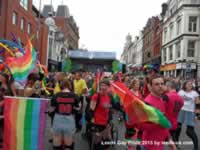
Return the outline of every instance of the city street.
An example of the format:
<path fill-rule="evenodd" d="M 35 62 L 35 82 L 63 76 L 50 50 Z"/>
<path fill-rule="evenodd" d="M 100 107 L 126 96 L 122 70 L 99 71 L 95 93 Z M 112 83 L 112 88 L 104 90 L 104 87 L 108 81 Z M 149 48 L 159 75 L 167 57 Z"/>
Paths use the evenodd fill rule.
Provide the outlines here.
<path fill-rule="evenodd" d="M 87 142 L 81 135 L 81 133 L 77 133 L 75 137 L 75 150 L 89 150 L 89 147 Z M 180 146 L 181 150 L 192 150 L 193 146 L 193 145 L 190 144 L 192 143 L 191 140 L 186 136 L 185 132 L 185 128 L 184 126 L 180 137 L 180 142 L 185 144 Z M 46 136 L 45 141 L 46 139 L 45 146 L 45 150 L 53 150 L 52 145 L 52 144 L 48 142 L 48 141 L 50 137 L 49 131 L 50 129 L 49 118 L 47 121 Z M 120 134 L 119 137 L 120 135 L 119 139 L 120 143 L 124 141 L 123 137 L 124 133 L 124 129 L 125 131 L 123 124 L 120 124 L 118 128 L 120 130 L 118 130 Z M 200 138 L 200 132 L 198 132 L 200 129 L 200 122 L 198 119 L 196 122 L 196 132 L 198 135 L 199 140 Z M 125 146 L 121 145 L 114 145 L 116 146 L 112 149 L 121 150 L 125 150 Z M 166 148 L 167 149 L 168 149 L 167 145 Z M 200 145 L 200 142 L 199 143 Z"/>

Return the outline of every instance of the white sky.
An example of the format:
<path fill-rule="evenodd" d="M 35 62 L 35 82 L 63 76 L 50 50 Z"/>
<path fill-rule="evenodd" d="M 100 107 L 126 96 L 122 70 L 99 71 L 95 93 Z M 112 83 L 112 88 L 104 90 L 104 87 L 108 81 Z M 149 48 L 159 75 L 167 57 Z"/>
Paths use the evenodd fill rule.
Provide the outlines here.
<path fill-rule="evenodd" d="M 54 6 L 54 10 L 56 10 L 58 5 L 62 4 L 62 2 L 68 6 L 71 14 L 74 18 L 79 28 L 80 36 L 79 47 L 83 47 L 89 50 L 106 51 L 113 51 L 117 52 L 117 55 L 119 59 L 123 49 L 126 35 L 129 33 L 134 37 L 139 35 L 139 31 L 143 29 L 149 17 L 160 14 L 161 12 L 161 4 L 167 1 L 165 0 L 52 0 Z M 46 4 L 50 4 L 51 0 L 46 0 L 42 0 L 42 5 Z M 33 4 L 34 3 L 38 9 L 39 7 L 39 0 L 33 0 Z"/>

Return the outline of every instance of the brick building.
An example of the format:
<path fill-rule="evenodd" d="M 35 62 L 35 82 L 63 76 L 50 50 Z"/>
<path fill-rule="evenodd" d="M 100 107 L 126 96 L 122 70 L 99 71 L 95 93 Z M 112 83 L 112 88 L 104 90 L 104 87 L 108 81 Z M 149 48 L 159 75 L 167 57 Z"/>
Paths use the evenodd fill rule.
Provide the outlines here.
<path fill-rule="evenodd" d="M 142 32 L 143 32 L 143 64 L 160 64 L 161 60 L 161 56 L 162 38 L 162 22 L 157 16 L 149 19 L 147 23 Z"/>
<path fill-rule="evenodd" d="M 19 38 L 20 38 L 22 45 L 25 45 L 27 42 L 27 37 L 31 37 L 34 36 L 32 43 L 34 47 L 38 53 L 38 58 L 42 64 L 46 64 L 46 58 L 47 40 L 48 28 L 40 18 L 40 23 L 39 20 L 39 12 L 32 4 L 32 0 L 0 0 L 0 21 L 1 19 L 0 28 L 0 38 L 11 40 L 13 39 L 11 33 L 13 33 Z"/>

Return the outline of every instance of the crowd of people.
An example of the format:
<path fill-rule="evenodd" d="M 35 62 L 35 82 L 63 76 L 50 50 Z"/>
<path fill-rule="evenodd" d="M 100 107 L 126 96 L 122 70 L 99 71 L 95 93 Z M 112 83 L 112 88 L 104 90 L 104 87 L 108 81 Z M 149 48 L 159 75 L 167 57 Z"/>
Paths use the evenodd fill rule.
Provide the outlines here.
<path fill-rule="evenodd" d="M 94 149 L 97 150 L 109 149 L 110 145 L 101 145 L 102 141 L 107 141 L 112 140 L 112 134 L 110 120 L 112 120 L 112 114 L 118 111 L 125 113 L 120 103 L 116 105 L 113 102 L 113 94 L 110 87 L 110 82 L 117 81 L 123 82 L 129 89 L 132 93 L 145 103 L 160 110 L 167 118 L 171 122 L 172 126 L 170 129 L 165 129 L 159 125 L 147 122 L 140 124 L 129 124 L 128 120 L 124 116 L 124 122 L 126 129 L 126 138 L 133 136 L 140 138 L 143 142 L 135 147 L 136 149 L 147 150 L 163 150 L 163 141 L 168 141 L 170 149 L 178 149 L 179 147 L 178 142 L 182 127 L 184 124 L 186 127 L 186 135 L 193 141 L 194 150 L 198 150 L 199 148 L 197 135 L 195 131 L 195 120 L 200 119 L 200 102 L 199 98 L 200 90 L 200 80 L 196 79 L 185 80 L 177 77 L 164 77 L 153 71 L 149 73 L 146 77 L 135 77 L 131 75 L 117 74 L 106 76 L 99 82 L 99 87 L 95 93 L 91 95 L 92 86 L 95 79 L 95 74 L 87 71 L 76 71 L 78 72 L 67 74 L 61 72 L 53 73 L 49 73 L 46 79 L 46 87 L 42 86 L 42 82 L 44 75 L 40 73 L 32 73 L 28 76 L 26 85 L 23 87 L 16 82 L 9 76 L 3 73 L 0 74 L 0 111 L 1 115 L 0 122 L 0 139 L 3 140 L 3 112 L 4 96 L 44 97 L 51 99 L 47 112 L 51 119 L 53 143 L 53 148 L 56 150 L 70 150 L 74 148 L 74 135 L 84 129 L 81 122 L 85 116 L 87 124 L 85 132 L 87 133 L 89 128 L 94 125 L 97 130 L 97 132 L 94 143 Z M 154 141 L 161 143 L 155 146 Z"/>

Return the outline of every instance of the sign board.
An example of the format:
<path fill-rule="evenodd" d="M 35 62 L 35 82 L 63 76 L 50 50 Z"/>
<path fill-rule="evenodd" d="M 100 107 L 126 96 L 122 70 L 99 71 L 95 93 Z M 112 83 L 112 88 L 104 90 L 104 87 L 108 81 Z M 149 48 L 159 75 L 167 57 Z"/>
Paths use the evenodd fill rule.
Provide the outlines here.
<path fill-rule="evenodd" d="M 72 50 L 70 50 L 69 53 L 69 57 L 72 58 L 78 58 L 93 59 L 116 59 L 116 53 L 114 52 L 102 52 L 88 51 Z"/>

